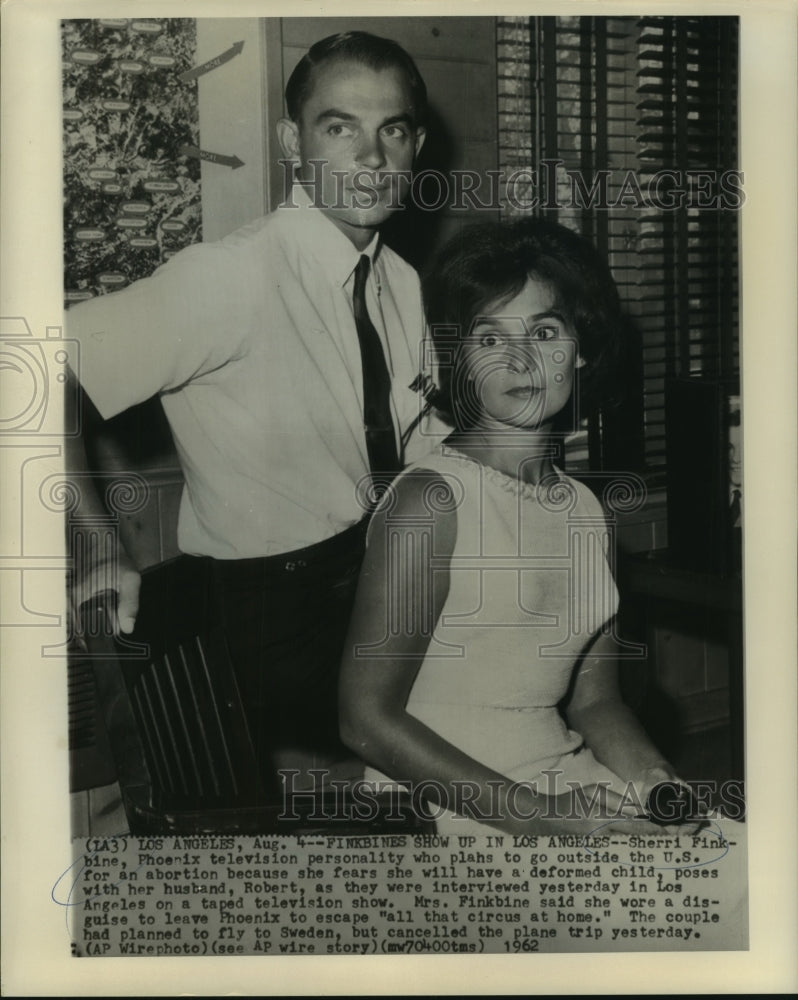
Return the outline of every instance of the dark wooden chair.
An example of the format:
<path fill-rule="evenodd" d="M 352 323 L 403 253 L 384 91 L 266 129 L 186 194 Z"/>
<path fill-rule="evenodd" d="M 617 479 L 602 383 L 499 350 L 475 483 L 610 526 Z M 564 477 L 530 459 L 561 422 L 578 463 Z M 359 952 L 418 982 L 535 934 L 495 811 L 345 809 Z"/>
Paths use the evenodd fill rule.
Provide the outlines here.
<path fill-rule="evenodd" d="M 209 581 L 200 561 L 179 558 L 144 571 L 136 630 L 129 636 L 113 637 L 110 616 L 117 595 L 107 591 L 82 607 L 82 631 L 93 670 L 97 702 L 108 736 L 131 834 L 224 832 L 354 834 L 433 831 L 434 827 L 407 798 L 381 796 L 358 801 L 343 781 L 324 787 L 320 772 L 309 772 L 317 780 L 313 791 L 286 792 L 277 802 L 259 768 L 223 632 L 213 616 Z"/>

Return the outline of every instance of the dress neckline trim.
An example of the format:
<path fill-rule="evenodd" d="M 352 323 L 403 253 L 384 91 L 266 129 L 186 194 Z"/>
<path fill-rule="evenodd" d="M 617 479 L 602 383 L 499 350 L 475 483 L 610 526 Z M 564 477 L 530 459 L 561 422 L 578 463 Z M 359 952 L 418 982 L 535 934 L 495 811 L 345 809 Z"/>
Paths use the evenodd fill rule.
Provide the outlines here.
<path fill-rule="evenodd" d="M 553 464 L 554 476 L 547 477 L 534 484 L 523 481 L 466 454 L 454 445 L 443 444 L 441 453 L 442 457 L 451 458 L 461 463 L 479 467 L 484 470 L 485 478 L 504 491 L 528 500 L 539 501 L 541 491 L 549 491 L 554 482 L 560 483 L 565 482 L 567 477 L 557 466 Z"/>

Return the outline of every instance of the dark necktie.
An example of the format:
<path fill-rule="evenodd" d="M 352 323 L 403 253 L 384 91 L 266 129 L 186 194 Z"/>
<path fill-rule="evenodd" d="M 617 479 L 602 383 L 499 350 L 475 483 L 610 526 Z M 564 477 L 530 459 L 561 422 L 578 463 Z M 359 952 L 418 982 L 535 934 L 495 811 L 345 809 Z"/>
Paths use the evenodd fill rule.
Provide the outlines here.
<path fill-rule="evenodd" d="M 379 335 L 369 318 L 365 297 L 365 289 L 370 263 L 369 257 L 362 254 L 355 271 L 353 302 L 355 321 L 360 345 L 363 375 L 364 421 L 368 457 L 373 483 L 386 486 L 400 469 L 390 405 L 391 380 Z"/>

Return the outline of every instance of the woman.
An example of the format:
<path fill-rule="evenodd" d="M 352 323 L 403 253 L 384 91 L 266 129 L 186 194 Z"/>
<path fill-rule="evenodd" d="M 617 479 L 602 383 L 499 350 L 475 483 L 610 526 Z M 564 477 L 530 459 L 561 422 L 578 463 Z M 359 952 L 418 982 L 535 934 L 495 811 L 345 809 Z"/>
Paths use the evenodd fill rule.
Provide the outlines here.
<path fill-rule="evenodd" d="M 490 833 L 492 828 L 519 835 L 550 832 L 587 834 L 605 824 L 618 831 L 662 832 L 641 815 L 648 791 L 658 782 L 676 777 L 618 695 L 612 622 L 618 598 L 607 560 L 608 536 L 600 504 L 585 487 L 561 473 L 553 463 L 555 433 L 573 418 L 577 376 L 595 400 L 612 368 L 619 326 L 618 298 L 610 273 L 587 242 L 561 226 L 534 218 L 470 228 L 447 246 L 425 287 L 426 302 L 441 372 L 437 404 L 450 415 L 455 428 L 439 450 L 403 472 L 374 515 L 340 680 L 341 738 L 371 766 L 365 777 L 420 789 L 436 809 L 439 831 Z M 567 695 L 564 718 L 557 707 Z"/>

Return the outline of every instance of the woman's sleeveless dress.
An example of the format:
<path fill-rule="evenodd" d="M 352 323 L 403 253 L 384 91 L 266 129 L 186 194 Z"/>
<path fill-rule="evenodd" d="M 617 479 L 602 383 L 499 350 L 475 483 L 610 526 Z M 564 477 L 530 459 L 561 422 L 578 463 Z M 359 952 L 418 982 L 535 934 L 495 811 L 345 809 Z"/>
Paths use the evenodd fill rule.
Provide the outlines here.
<path fill-rule="evenodd" d="M 569 730 L 556 706 L 567 692 L 575 663 L 591 638 L 611 620 L 617 611 L 618 596 L 607 558 L 609 539 L 605 518 L 599 502 L 587 488 L 559 472 L 537 485 L 527 484 L 481 464 L 444 444 L 440 453 L 428 456 L 402 473 L 406 477 L 428 470 L 439 474 L 453 492 L 457 509 L 457 537 L 451 561 L 448 596 L 408 699 L 407 711 L 473 758 L 515 781 L 535 781 L 547 795 L 569 791 L 564 782 L 609 782 L 622 793 L 627 783 L 597 762 L 578 734 Z M 487 834 L 492 829 L 446 812 L 436 817 L 439 832 Z M 432 489 L 427 498 L 431 525 L 438 499 Z M 366 780 L 384 780 L 385 776 L 367 767 Z M 385 530 L 391 532 L 391 514 L 388 510 Z"/>

